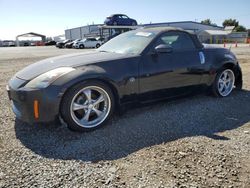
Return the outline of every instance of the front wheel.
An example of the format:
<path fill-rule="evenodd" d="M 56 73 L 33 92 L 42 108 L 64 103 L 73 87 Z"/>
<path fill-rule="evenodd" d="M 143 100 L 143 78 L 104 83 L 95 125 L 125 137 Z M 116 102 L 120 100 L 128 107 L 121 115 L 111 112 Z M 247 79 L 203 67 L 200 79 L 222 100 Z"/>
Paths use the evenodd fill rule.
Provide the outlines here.
<path fill-rule="evenodd" d="M 96 48 L 99 48 L 100 46 L 100 44 L 96 44 Z"/>
<path fill-rule="evenodd" d="M 234 72 L 230 69 L 221 69 L 223 70 L 219 71 L 216 77 L 212 87 L 213 94 L 218 97 L 225 97 L 229 95 L 232 91 L 234 87 L 235 81 L 235 77 Z"/>
<path fill-rule="evenodd" d="M 80 49 L 84 49 L 86 47 L 82 44 L 80 45 L 79 46 Z"/>
<path fill-rule="evenodd" d="M 65 95 L 62 102 L 61 107 L 61 114 L 63 119 L 71 130 L 80 131 L 88 131 L 93 130 L 100 127 L 106 123 L 111 116 L 113 112 L 114 108 L 114 103 L 115 103 L 113 94 L 110 88 L 101 82 L 93 81 L 89 81 L 82 83 L 78 84 L 69 90 Z"/>

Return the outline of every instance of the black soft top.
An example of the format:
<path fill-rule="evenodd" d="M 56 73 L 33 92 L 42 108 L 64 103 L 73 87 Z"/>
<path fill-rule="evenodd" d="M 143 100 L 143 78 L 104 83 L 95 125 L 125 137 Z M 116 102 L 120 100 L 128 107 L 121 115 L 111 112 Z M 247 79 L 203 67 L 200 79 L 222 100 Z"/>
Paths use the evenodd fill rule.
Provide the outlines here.
<path fill-rule="evenodd" d="M 200 49 L 203 48 L 203 46 L 199 40 L 196 34 L 193 34 L 195 33 L 191 31 L 187 31 L 180 28 L 172 27 L 154 27 L 146 26 L 148 27 L 144 27 L 140 29 L 137 30 L 148 32 L 151 32 L 157 35 L 161 35 L 159 34 L 170 31 L 178 31 L 187 33 L 192 39 L 197 49 L 198 48 Z"/>

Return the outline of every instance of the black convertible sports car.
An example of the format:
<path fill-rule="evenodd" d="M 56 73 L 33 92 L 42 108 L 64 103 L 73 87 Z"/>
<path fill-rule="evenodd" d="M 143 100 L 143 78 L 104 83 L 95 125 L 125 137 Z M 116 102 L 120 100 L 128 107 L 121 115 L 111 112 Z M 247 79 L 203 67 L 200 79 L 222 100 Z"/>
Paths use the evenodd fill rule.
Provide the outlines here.
<path fill-rule="evenodd" d="M 67 123 L 68 127 L 74 130 L 82 131 L 91 130 L 101 126 L 110 118 L 115 109 L 130 103 L 152 101 L 186 95 L 194 91 L 198 91 L 204 88 L 210 89 L 215 96 L 222 97 L 228 96 L 234 88 L 242 89 L 242 75 L 240 67 L 235 56 L 230 50 L 222 48 L 214 48 L 202 45 L 194 34 L 175 28 L 158 28 L 146 28 L 130 31 L 115 37 L 95 51 L 68 55 L 47 59 L 31 65 L 18 72 L 9 82 L 7 88 L 14 112 L 18 118 L 30 123 L 53 121 L 59 117 Z"/>
<path fill-rule="evenodd" d="M 61 42 L 57 42 L 56 45 L 56 47 L 60 48 L 64 48 L 66 46 L 64 45 L 73 41 L 71 40 L 65 40 Z"/>

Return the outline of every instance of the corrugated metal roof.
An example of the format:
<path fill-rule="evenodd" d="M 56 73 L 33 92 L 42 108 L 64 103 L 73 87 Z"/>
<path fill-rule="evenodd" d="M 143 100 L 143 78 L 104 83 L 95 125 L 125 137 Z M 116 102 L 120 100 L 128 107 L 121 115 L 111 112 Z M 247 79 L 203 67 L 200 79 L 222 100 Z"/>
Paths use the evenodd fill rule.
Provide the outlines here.
<path fill-rule="evenodd" d="M 201 25 L 210 26 L 216 28 L 223 29 L 223 27 L 215 25 L 205 24 L 199 22 L 191 21 L 180 21 L 176 22 L 169 22 L 157 23 L 143 24 L 145 26 L 161 25 L 170 24 L 170 25 L 172 24 L 176 24 L 191 23 Z"/>
<path fill-rule="evenodd" d="M 233 31 L 235 27 L 236 26 L 226 26 L 224 29 L 224 30 L 229 31 Z"/>
<path fill-rule="evenodd" d="M 227 35 L 231 32 L 230 31 L 220 30 L 205 30 L 200 33 L 202 33 L 206 32 L 207 33 L 210 35 Z"/>

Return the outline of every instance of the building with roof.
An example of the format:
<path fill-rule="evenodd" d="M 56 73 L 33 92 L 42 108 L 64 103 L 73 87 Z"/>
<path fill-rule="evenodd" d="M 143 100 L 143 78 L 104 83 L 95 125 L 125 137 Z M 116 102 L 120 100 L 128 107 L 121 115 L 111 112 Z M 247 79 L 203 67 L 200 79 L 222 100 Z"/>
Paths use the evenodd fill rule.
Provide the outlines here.
<path fill-rule="evenodd" d="M 165 26 L 181 28 L 185 30 L 194 31 L 192 32 L 199 33 L 200 31 L 207 30 L 224 30 L 224 28 L 219 26 L 213 25 L 203 24 L 198 22 L 190 21 L 181 21 L 179 22 L 173 22 L 157 23 L 145 24 L 142 26 L 153 26 L 157 27 L 161 26 Z"/>
<path fill-rule="evenodd" d="M 184 21 L 180 22 L 173 22 L 157 23 L 145 24 L 139 25 L 135 28 L 141 27 L 145 27 L 149 26 L 156 27 L 177 27 L 186 30 L 195 31 L 193 32 L 197 33 L 204 30 L 222 30 L 225 28 L 219 26 L 203 24 L 197 22 L 189 21 Z M 83 38 L 87 36 L 94 35 L 100 35 L 100 26 L 103 27 L 101 26 L 106 27 L 102 24 L 96 24 L 94 25 L 90 25 L 74 28 L 65 30 L 65 38 L 68 39 L 75 40 L 73 39 Z M 122 26 L 124 27 L 128 27 L 129 29 L 129 26 Z M 107 27 L 111 27 L 113 26 L 109 26 Z"/>
<path fill-rule="evenodd" d="M 111 36 L 115 36 L 120 33 L 127 31 L 131 29 L 135 29 L 139 27 L 174 27 L 179 28 L 196 33 L 201 42 L 206 43 L 222 43 L 227 40 L 234 40 L 238 42 L 245 42 L 247 33 L 238 34 L 240 33 L 232 33 L 234 27 L 227 27 L 225 28 L 220 26 L 204 24 L 198 22 L 190 21 L 181 21 L 179 22 L 172 22 L 156 23 L 144 24 L 136 26 L 106 26 L 102 24 L 91 25 L 74 28 L 65 30 L 65 38 L 73 40 L 83 38 L 90 36 L 94 37 L 101 36 L 105 38 L 110 38 Z"/>
<path fill-rule="evenodd" d="M 234 42 L 243 43 L 247 43 L 248 41 L 248 32 L 232 32 L 228 34 L 227 39 L 228 42 Z"/>
<path fill-rule="evenodd" d="M 22 37 L 27 37 L 25 38 L 33 37 L 37 37 L 41 38 L 41 41 L 44 42 L 46 41 L 46 37 L 47 36 L 43 35 L 37 33 L 31 32 L 27 33 L 21 34 L 17 36 L 16 37 L 16 45 L 19 46 L 20 46 L 20 43 L 19 38 Z M 24 42 L 23 42 L 22 46 L 29 46 L 30 41 L 26 41 Z"/>
<path fill-rule="evenodd" d="M 226 39 L 228 35 L 230 32 L 231 31 L 219 30 L 204 30 L 197 33 L 197 34 L 200 41 L 204 43 L 223 43 Z"/>

